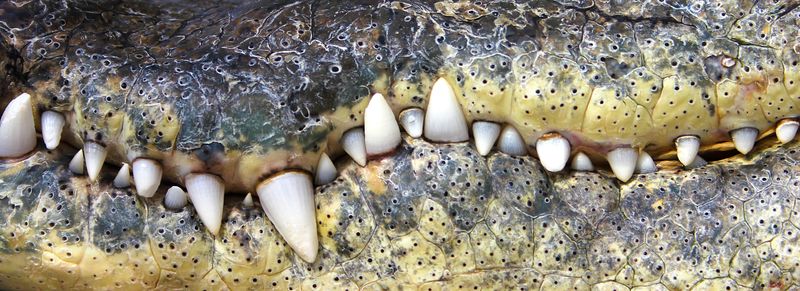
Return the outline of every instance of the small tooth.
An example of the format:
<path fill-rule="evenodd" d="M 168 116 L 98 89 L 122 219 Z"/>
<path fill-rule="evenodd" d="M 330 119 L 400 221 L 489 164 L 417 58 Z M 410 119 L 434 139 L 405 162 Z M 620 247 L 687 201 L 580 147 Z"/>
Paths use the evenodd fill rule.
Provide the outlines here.
<path fill-rule="evenodd" d="M 637 166 L 638 154 L 636 150 L 632 148 L 618 148 L 608 152 L 607 157 L 608 162 L 613 172 L 618 179 L 624 182 L 629 180 Z"/>
<path fill-rule="evenodd" d="M 543 167 L 550 172 L 557 172 L 562 170 L 565 166 L 569 158 L 571 150 L 570 144 L 568 140 L 557 133 L 552 133 L 550 134 L 546 134 L 538 139 L 536 146 L 538 156 Z"/>
<path fill-rule="evenodd" d="M 359 165 L 363 167 L 366 163 L 366 152 L 364 134 L 363 128 L 355 128 L 349 130 L 343 134 L 342 141 L 342 145 L 345 152 Z"/>
<path fill-rule="evenodd" d="M 142 158 L 138 158 L 132 163 L 133 177 L 137 192 L 139 196 L 147 197 L 151 197 L 154 195 L 160 184 L 162 176 L 162 167 L 159 162 L 150 159 Z"/>
<path fill-rule="evenodd" d="M 493 122 L 479 121 L 475 121 L 472 126 L 473 132 L 473 136 L 475 140 L 475 145 L 477 150 L 480 155 L 484 156 L 488 154 L 491 150 L 500 135 L 501 127 L 500 125 Z"/>
<path fill-rule="evenodd" d="M 641 173 L 652 173 L 658 171 L 658 169 L 653 159 L 648 153 L 643 151 L 639 155 L 637 162 L 636 168 L 636 172 Z"/>
<path fill-rule="evenodd" d="M 250 208 L 254 207 L 254 203 L 251 192 L 250 194 L 249 192 L 244 199 L 243 202 L 244 207 Z"/>
<path fill-rule="evenodd" d="M 60 113 L 52 111 L 46 111 L 42 113 L 41 120 L 42 134 L 45 145 L 49 149 L 55 149 L 59 145 L 64 125 L 65 125 L 65 120 L 64 116 Z"/>
<path fill-rule="evenodd" d="M 202 222 L 213 235 L 217 235 L 221 225 L 224 197 L 224 183 L 218 176 L 210 174 L 189 174 L 185 177 L 184 181 L 188 194 Z"/>
<path fill-rule="evenodd" d="M 164 200 L 164 204 L 166 208 L 173 210 L 179 210 L 186 206 L 187 202 L 187 195 L 184 190 L 177 186 L 171 186 L 167 191 Z M 151 195 L 146 197 L 152 197 Z"/>
<path fill-rule="evenodd" d="M 261 183 L 257 189 L 258 195 L 264 210 L 270 220 L 286 241 L 292 248 L 304 261 L 309 262 L 315 261 L 318 249 L 318 243 L 313 192 L 310 175 L 298 172 L 285 172 L 272 177 Z"/>
<path fill-rule="evenodd" d="M 469 138 L 467 123 L 457 100 L 453 89 L 445 79 L 439 78 L 434 84 L 431 91 L 424 124 L 424 136 L 434 142 L 460 142 L 467 141 Z"/>
<path fill-rule="evenodd" d="M 119 188 L 125 188 L 130 187 L 131 178 L 130 171 L 130 167 L 127 163 L 123 163 L 118 172 L 113 182 L 114 187 Z"/>
<path fill-rule="evenodd" d="M 36 146 L 36 131 L 34 125 L 33 113 L 31 101 L 31 97 L 28 93 L 23 93 L 10 102 L 4 111 L 0 120 L 0 157 L 19 157 L 33 150 Z"/>
<path fill-rule="evenodd" d="M 776 135 L 778 139 L 781 143 L 786 143 L 790 142 L 794 139 L 800 124 L 797 120 L 787 119 L 782 119 L 778 124 L 776 130 Z"/>
<path fill-rule="evenodd" d="M 368 155 L 378 155 L 387 153 L 392 151 L 400 144 L 401 138 L 400 131 L 394 113 L 382 94 L 376 93 L 371 98 L 364 112 L 364 123 L 365 145 L 366 151 Z"/>
<path fill-rule="evenodd" d="M 707 165 L 708 163 L 702 157 L 698 156 L 697 156 L 693 162 L 689 165 L 685 166 L 685 168 L 689 169 L 693 169 L 702 167 Z"/>
<path fill-rule="evenodd" d="M 754 145 L 759 133 L 758 129 L 749 127 L 742 128 L 736 129 L 730 132 L 731 137 L 736 149 L 743 154 L 747 154 L 753 149 Z"/>
<path fill-rule="evenodd" d="M 86 142 L 84 145 L 84 156 L 86 164 L 86 168 L 90 181 L 96 181 L 101 170 L 107 154 L 107 150 L 103 146 L 98 144 L 94 142 Z"/>
<path fill-rule="evenodd" d="M 497 146 L 499 151 L 506 153 L 510 155 L 518 156 L 527 155 L 526 145 L 524 141 L 518 132 L 514 127 L 510 125 L 506 125 L 503 129 L 499 137 L 498 145 Z"/>
<path fill-rule="evenodd" d="M 84 163 L 85 165 L 83 151 L 81 148 L 75 155 L 71 160 L 69 164 L 69 170 L 73 173 L 78 175 L 82 175 L 85 173 L 84 168 Z"/>
<path fill-rule="evenodd" d="M 338 173 L 336 168 L 334 164 L 327 154 L 323 153 L 320 157 L 316 170 L 315 185 L 321 185 L 326 184 L 334 180 Z"/>
<path fill-rule="evenodd" d="M 590 158 L 584 153 L 583 152 L 580 152 L 576 153 L 572 160 L 571 167 L 573 170 L 580 171 L 593 171 L 594 169 L 593 165 Z"/>
<path fill-rule="evenodd" d="M 400 113 L 399 117 L 400 123 L 408 135 L 414 138 L 418 138 L 423 134 L 424 111 L 418 108 L 412 108 L 404 110 Z"/>
<path fill-rule="evenodd" d="M 681 136 L 676 139 L 675 143 L 677 151 L 678 160 L 684 165 L 688 165 L 692 163 L 697 155 L 699 150 L 700 144 L 700 139 L 696 136 Z"/>

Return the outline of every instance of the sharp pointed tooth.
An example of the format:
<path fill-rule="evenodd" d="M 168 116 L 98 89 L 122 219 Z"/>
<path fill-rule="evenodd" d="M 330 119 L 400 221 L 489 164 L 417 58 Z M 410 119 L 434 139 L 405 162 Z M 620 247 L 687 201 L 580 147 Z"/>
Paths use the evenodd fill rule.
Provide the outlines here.
<path fill-rule="evenodd" d="M 580 171 L 593 171 L 594 169 L 591 159 L 584 153 L 583 152 L 579 152 L 577 153 L 576 153 L 572 160 L 571 167 L 573 170 Z"/>
<path fill-rule="evenodd" d="M 12 158 L 19 157 L 33 150 L 36 146 L 36 131 L 34 125 L 31 97 L 28 93 L 23 93 L 10 102 L 4 111 L 0 120 L 0 157 L 8 157 Z"/>
<path fill-rule="evenodd" d="M 499 124 L 493 122 L 479 121 L 475 121 L 472 126 L 473 132 L 473 136 L 475 140 L 475 145 L 478 153 L 484 156 L 490 152 L 498 138 L 500 134 L 501 128 Z"/>
<path fill-rule="evenodd" d="M 123 163 L 118 172 L 113 182 L 114 187 L 121 188 L 125 188 L 130 187 L 131 176 L 130 173 L 130 168 L 128 164 L 127 163 Z"/>
<path fill-rule="evenodd" d="M 188 174 L 184 180 L 188 195 L 192 202 L 202 222 L 213 235 L 217 235 L 221 225 L 224 197 L 224 183 L 218 176 L 210 174 Z"/>
<path fill-rule="evenodd" d="M 431 91 L 424 124 L 424 136 L 434 142 L 463 142 L 469 139 L 468 127 L 460 105 L 457 100 L 453 89 L 445 79 L 439 78 L 434 84 Z"/>
<path fill-rule="evenodd" d="M 367 157 L 365 145 L 364 134 L 363 128 L 355 128 L 349 130 L 343 134 L 342 141 L 342 145 L 345 152 L 358 164 L 363 167 L 366 163 L 366 157 Z"/>
<path fill-rule="evenodd" d="M 292 248 L 304 261 L 309 262 L 315 261 L 318 249 L 318 243 L 313 192 L 310 176 L 304 173 L 296 172 L 285 172 L 272 177 L 259 184 L 257 191 L 263 208 L 270 220 L 286 241 Z"/>
<path fill-rule="evenodd" d="M 685 166 L 685 168 L 689 169 L 693 169 L 702 167 L 707 165 L 708 163 L 701 157 L 699 156 L 698 155 L 690 165 Z"/>
<path fill-rule="evenodd" d="M 46 111 L 42 114 L 41 119 L 42 135 L 45 144 L 48 149 L 55 149 L 59 145 L 64 125 L 65 125 L 65 120 L 64 116 L 60 113 L 52 111 Z"/>
<path fill-rule="evenodd" d="M 749 153 L 753 149 L 754 145 L 759 133 L 758 129 L 749 127 L 742 128 L 736 129 L 730 132 L 731 137 L 735 147 L 740 153 L 745 154 Z"/>
<path fill-rule="evenodd" d="M 782 119 L 778 124 L 776 130 L 776 135 L 778 139 L 781 143 L 786 143 L 790 142 L 794 139 L 800 124 L 797 120 L 787 119 Z"/>
<path fill-rule="evenodd" d="M 543 167 L 550 172 L 557 172 L 562 170 L 565 166 L 570 156 L 571 148 L 568 140 L 557 133 L 544 134 L 545 135 L 538 139 L 536 146 L 538 156 Z"/>
<path fill-rule="evenodd" d="M 418 138 L 423 134 L 424 111 L 418 108 L 412 108 L 404 110 L 400 113 L 399 118 L 401 125 L 408 135 L 414 138 Z"/>
<path fill-rule="evenodd" d="M 506 125 L 503 129 L 499 137 L 497 146 L 499 151 L 506 153 L 510 155 L 521 156 L 527 154 L 526 144 L 518 132 L 514 127 L 510 125 Z"/>
<path fill-rule="evenodd" d="M 86 164 L 86 168 L 90 181 L 96 181 L 101 170 L 107 154 L 107 150 L 103 146 L 98 144 L 94 142 L 86 142 L 84 145 L 84 156 Z"/>
<path fill-rule="evenodd" d="M 368 155 L 378 155 L 387 153 L 393 151 L 401 141 L 400 131 L 394 113 L 382 94 L 376 92 L 372 97 L 364 112 L 364 123 L 365 145 L 366 151 Z"/>
<path fill-rule="evenodd" d="M 315 184 L 320 185 L 327 184 L 335 179 L 338 173 L 336 168 L 334 164 L 327 154 L 323 153 L 320 157 L 316 170 Z"/>
<path fill-rule="evenodd" d="M 250 208 L 254 207 L 254 203 L 251 192 L 250 194 L 249 192 L 244 199 L 243 202 L 244 207 Z"/>
<path fill-rule="evenodd" d="M 699 150 L 700 145 L 700 141 L 699 137 L 695 136 L 681 136 L 676 139 L 675 143 L 677 151 L 678 160 L 684 165 L 688 165 L 692 163 L 697 155 Z"/>
<path fill-rule="evenodd" d="M 654 161 L 650 155 L 646 152 L 642 151 L 639 155 L 638 160 L 637 158 L 636 172 L 641 173 L 652 173 L 658 171 L 658 169 Z"/>
<path fill-rule="evenodd" d="M 166 208 L 174 210 L 178 210 L 183 208 L 187 203 L 187 195 L 184 190 L 177 186 L 173 186 L 168 189 L 164 198 L 164 204 Z M 147 197 L 152 197 L 151 195 Z"/>
<path fill-rule="evenodd" d="M 638 157 L 637 151 L 632 148 L 618 148 L 608 152 L 607 157 L 608 162 L 613 172 L 618 179 L 624 182 L 628 181 L 631 177 L 637 165 Z"/>
<path fill-rule="evenodd" d="M 160 184 L 162 176 L 162 167 L 159 162 L 149 159 L 143 158 L 139 158 L 134 161 L 132 165 L 134 181 L 138 195 L 145 197 L 151 197 L 154 195 Z"/>
<path fill-rule="evenodd" d="M 78 175 L 82 175 L 85 173 L 84 168 L 84 163 L 85 165 L 83 151 L 81 148 L 75 155 L 71 160 L 69 164 L 69 170 L 73 173 Z"/>

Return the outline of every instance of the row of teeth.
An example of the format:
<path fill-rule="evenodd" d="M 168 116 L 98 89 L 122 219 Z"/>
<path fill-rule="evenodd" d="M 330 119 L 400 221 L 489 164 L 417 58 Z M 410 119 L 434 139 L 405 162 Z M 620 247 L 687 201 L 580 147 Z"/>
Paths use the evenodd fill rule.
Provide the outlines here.
<path fill-rule="evenodd" d="M 346 131 L 341 140 L 343 150 L 360 166 L 365 166 L 368 158 L 392 152 L 401 142 L 400 126 L 413 138 L 424 137 L 433 142 L 464 142 L 470 139 L 468 124 L 452 87 L 445 79 L 440 78 L 433 84 L 426 113 L 420 108 L 406 109 L 399 114 L 399 125 L 391 108 L 381 93 L 372 96 L 364 113 L 364 126 Z M 306 172 L 288 171 L 275 174 L 258 184 L 256 191 L 265 213 L 293 250 L 305 261 L 314 262 L 318 249 L 314 196 L 314 184 L 321 185 L 333 181 L 339 173 L 328 155 L 323 153 L 319 159 L 314 179 Z M 191 201 L 204 224 L 214 236 L 220 229 L 223 209 L 224 183 L 220 177 L 206 173 L 192 173 L 183 177 L 186 191 L 176 185 L 168 189 L 164 201 L 165 207 L 178 210 Z M 34 150 L 37 142 L 31 99 L 29 94 L 22 94 L 9 103 L 0 120 L 0 157 L 11 158 L 21 157 Z M 487 121 L 475 121 L 472 125 L 472 134 L 477 152 L 485 156 L 494 148 L 510 155 L 528 155 L 527 144 L 514 127 Z M 141 197 L 153 197 L 160 185 L 163 171 L 160 162 L 147 158 L 137 158 L 129 164 L 123 164 L 113 182 L 114 187 L 124 188 L 133 185 Z M 649 153 L 629 147 L 620 147 L 607 152 L 606 158 L 614 175 L 623 182 L 629 180 L 634 172 L 645 173 L 657 171 L 657 167 Z M 548 172 L 559 172 L 565 168 L 572 152 L 569 140 L 553 131 L 538 139 L 535 146 L 541 164 Z M 69 169 L 76 174 L 88 174 L 90 181 L 96 181 L 106 158 L 107 151 L 102 145 L 88 141 L 70 162 Z M 54 149 L 59 145 L 65 121 L 63 114 L 46 110 L 41 116 L 42 137 L 47 148 Z M 675 140 L 678 160 L 689 168 L 706 164 L 698 154 L 701 142 L 698 136 L 681 136 Z M 759 134 L 759 129 L 746 127 L 731 131 L 730 136 L 736 149 L 745 155 L 751 150 Z M 798 120 L 784 118 L 776 126 L 776 137 L 783 143 L 793 140 L 798 129 Z M 573 170 L 590 171 L 594 169 L 591 159 L 583 152 L 577 151 L 572 157 L 570 166 Z M 248 193 L 244 202 L 246 206 L 254 206 L 252 196 Z"/>

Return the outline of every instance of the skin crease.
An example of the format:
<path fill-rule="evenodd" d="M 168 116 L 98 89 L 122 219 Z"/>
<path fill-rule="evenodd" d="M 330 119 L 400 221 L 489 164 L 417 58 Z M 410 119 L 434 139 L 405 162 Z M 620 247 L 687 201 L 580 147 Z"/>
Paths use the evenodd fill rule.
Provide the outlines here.
<path fill-rule="evenodd" d="M 383 93 L 395 114 L 409 107 L 425 108 L 432 83 L 441 77 L 453 86 L 468 122 L 482 120 L 511 124 L 531 146 L 542 135 L 556 130 L 571 141 L 573 152 L 584 151 L 598 161 L 611 149 L 629 145 L 669 159 L 675 137 L 696 134 L 706 146 L 724 150 L 730 129 L 755 126 L 765 137 L 778 121 L 798 113 L 798 5 L 740 1 L 695 3 L 685 7 L 635 2 L 620 6 L 602 2 L 589 7 L 549 4 L 391 2 L 387 3 L 221 2 L 206 1 L 78 3 L 48 2 L 0 3 L 0 106 L 23 91 L 33 95 L 36 120 L 43 110 L 59 111 L 68 119 L 61 148 L 0 162 L 0 288 L 5 289 L 347 289 L 401 287 L 441 289 L 470 288 L 665 288 L 669 289 L 790 288 L 798 282 L 797 237 L 797 145 L 773 147 L 771 135 L 748 156 L 737 155 L 695 170 L 664 170 L 620 183 L 606 173 L 546 173 L 533 157 L 480 156 L 469 143 L 435 144 L 406 137 L 398 150 L 359 167 L 344 157 L 339 163 L 340 178 L 315 190 L 320 251 L 314 264 L 300 261 L 269 222 L 260 207 L 244 208 L 241 197 L 269 175 L 291 168 L 313 172 L 320 153 L 341 154 L 339 140 L 344 130 L 363 125 L 363 111 L 372 93 Z M 179 211 L 165 210 L 162 201 L 166 189 L 197 171 L 220 175 L 228 191 L 220 236 L 208 234 L 190 204 Z M 155 159 L 164 165 L 164 182 L 153 198 L 141 198 L 132 190 L 111 187 L 117 164 L 142 157 Z M 98 183 L 65 170 L 75 150 L 88 140 L 102 144 L 110 151 Z"/>

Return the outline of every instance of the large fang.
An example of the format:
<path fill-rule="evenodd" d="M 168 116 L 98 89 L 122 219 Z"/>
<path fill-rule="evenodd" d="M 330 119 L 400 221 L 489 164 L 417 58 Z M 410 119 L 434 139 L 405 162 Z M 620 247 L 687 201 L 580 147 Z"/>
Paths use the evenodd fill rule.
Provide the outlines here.
<path fill-rule="evenodd" d="M 316 170 L 315 185 L 321 185 L 326 184 L 332 181 L 336 178 L 338 172 L 334 164 L 330 158 L 326 153 L 322 153 L 318 162 Z"/>
<path fill-rule="evenodd" d="M 125 188 L 130 187 L 131 178 L 130 171 L 130 167 L 127 163 L 123 163 L 113 181 L 113 183 L 114 187 L 119 188 Z"/>
<path fill-rule="evenodd" d="M 184 180 L 188 195 L 192 202 L 202 222 L 213 235 L 217 235 L 221 225 L 224 197 L 224 182 L 218 177 L 211 174 L 188 174 Z"/>
<path fill-rule="evenodd" d="M 270 220 L 289 245 L 304 261 L 309 262 L 315 261 L 318 249 L 318 243 L 315 212 L 315 204 L 313 194 L 314 190 L 312 186 L 310 176 L 304 173 L 296 172 L 285 172 L 272 177 L 263 182 L 256 188 L 262 207 Z"/>
<path fill-rule="evenodd" d="M 473 132 L 473 136 L 475 140 L 475 145 L 477 150 L 480 155 L 484 156 L 488 154 L 491 150 L 499 136 L 501 130 L 501 126 L 493 122 L 479 121 L 475 121 L 472 126 Z"/>
<path fill-rule="evenodd" d="M 693 162 L 697 155 L 699 150 L 700 144 L 700 139 L 696 136 L 681 136 L 676 139 L 675 142 L 677 153 L 678 160 L 684 165 L 689 165 Z"/>
<path fill-rule="evenodd" d="M 593 165 L 590 158 L 584 153 L 583 152 L 579 152 L 574 155 L 574 156 L 571 163 L 571 167 L 573 170 L 580 171 L 593 171 L 594 169 Z"/>
<path fill-rule="evenodd" d="M 643 151 L 639 155 L 638 160 L 637 158 L 636 172 L 641 173 L 652 173 L 657 171 L 658 169 L 653 159 L 648 153 Z"/>
<path fill-rule="evenodd" d="M 74 156 L 71 160 L 68 167 L 71 172 L 77 175 L 82 175 L 85 173 L 84 168 L 85 161 L 83 151 L 81 148 Z"/>
<path fill-rule="evenodd" d="M 787 119 L 779 121 L 776 130 L 776 135 L 778 139 L 781 143 L 786 143 L 790 142 L 794 139 L 800 124 L 797 120 Z"/>
<path fill-rule="evenodd" d="M 64 116 L 60 113 L 52 111 L 46 111 L 42 113 L 41 120 L 42 135 L 45 144 L 48 149 L 55 149 L 59 145 L 64 125 L 65 125 L 65 120 Z"/>
<path fill-rule="evenodd" d="M 631 177 L 637 165 L 638 155 L 637 151 L 632 148 L 623 147 L 625 148 L 618 148 L 608 152 L 607 157 L 608 162 L 613 172 L 618 179 L 624 182 L 628 181 Z"/>
<path fill-rule="evenodd" d="M 418 138 L 423 134 L 424 111 L 418 108 L 412 108 L 404 110 L 400 113 L 399 117 L 400 123 L 408 135 L 414 138 Z"/>
<path fill-rule="evenodd" d="M 745 154 L 750 152 L 754 146 L 756 140 L 759 133 L 758 129 L 750 127 L 745 127 L 743 128 L 736 129 L 730 132 L 730 135 L 735 147 L 740 153 Z"/>
<path fill-rule="evenodd" d="M 432 88 L 427 109 L 425 116 L 424 131 L 425 137 L 435 142 L 462 142 L 469 140 L 469 134 L 466 120 L 462 112 L 461 107 L 457 100 L 453 89 L 445 79 L 439 78 L 434 84 Z"/>
<path fill-rule="evenodd" d="M 151 197 L 154 195 L 160 184 L 162 176 L 162 167 L 159 162 L 150 159 L 142 158 L 135 159 L 132 164 L 133 176 L 134 181 L 138 195 L 145 197 Z"/>
<path fill-rule="evenodd" d="M 165 207 L 172 210 L 178 210 L 184 207 L 187 203 L 187 196 L 186 192 L 177 186 L 171 186 L 167 191 L 165 195 L 164 202 Z"/>
<path fill-rule="evenodd" d="M 103 146 L 98 144 L 94 142 L 86 142 L 84 145 L 84 156 L 86 164 L 86 168 L 90 181 L 96 181 L 101 170 L 107 154 L 107 150 Z"/>
<path fill-rule="evenodd" d="M 506 125 L 501 132 L 497 146 L 499 151 L 506 153 L 510 155 L 519 156 L 526 155 L 527 153 L 526 146 L 524 141 L 518 132 L 514 127 L 510 125 Z"/>
<path fill-rule="evenodd" d="M 568 140 L 557 133 L 546 134 L 538 139 L 536 146 L 538 156 L 543 167 L 550 172 L 557 172 L 562 170 L 565 166 L 569 158 L 571 150 L 570 144 Z"/>
<path fill-rule="evenodd" d="M 343 134 L 341 142 L 344 150 L 355 162 L 361 166 L 365 166 L 367 157 L 366 152 L 364 136 L 364 132 L 362 128 L 355 128 L 349 130 Z"/>
<path fill-rule="evenodd" d="M 23 93 L 10 102 L 3 113 L 0 119 L 0 157 L 19 157 L 33 150 L 36 146 L 36 129 L 35 131 L 31 100 L 31 96 L 27 93 Z"/>
<path fill-rule="evenodd" d="M 371 156 L 383 154 L 393 151 L 401 141 L 400 131 L 394 113 L 382 94 L 377 93 L 372 96 L 364 112 L 364 123 L 365 145 L 367 154 Z"/>

